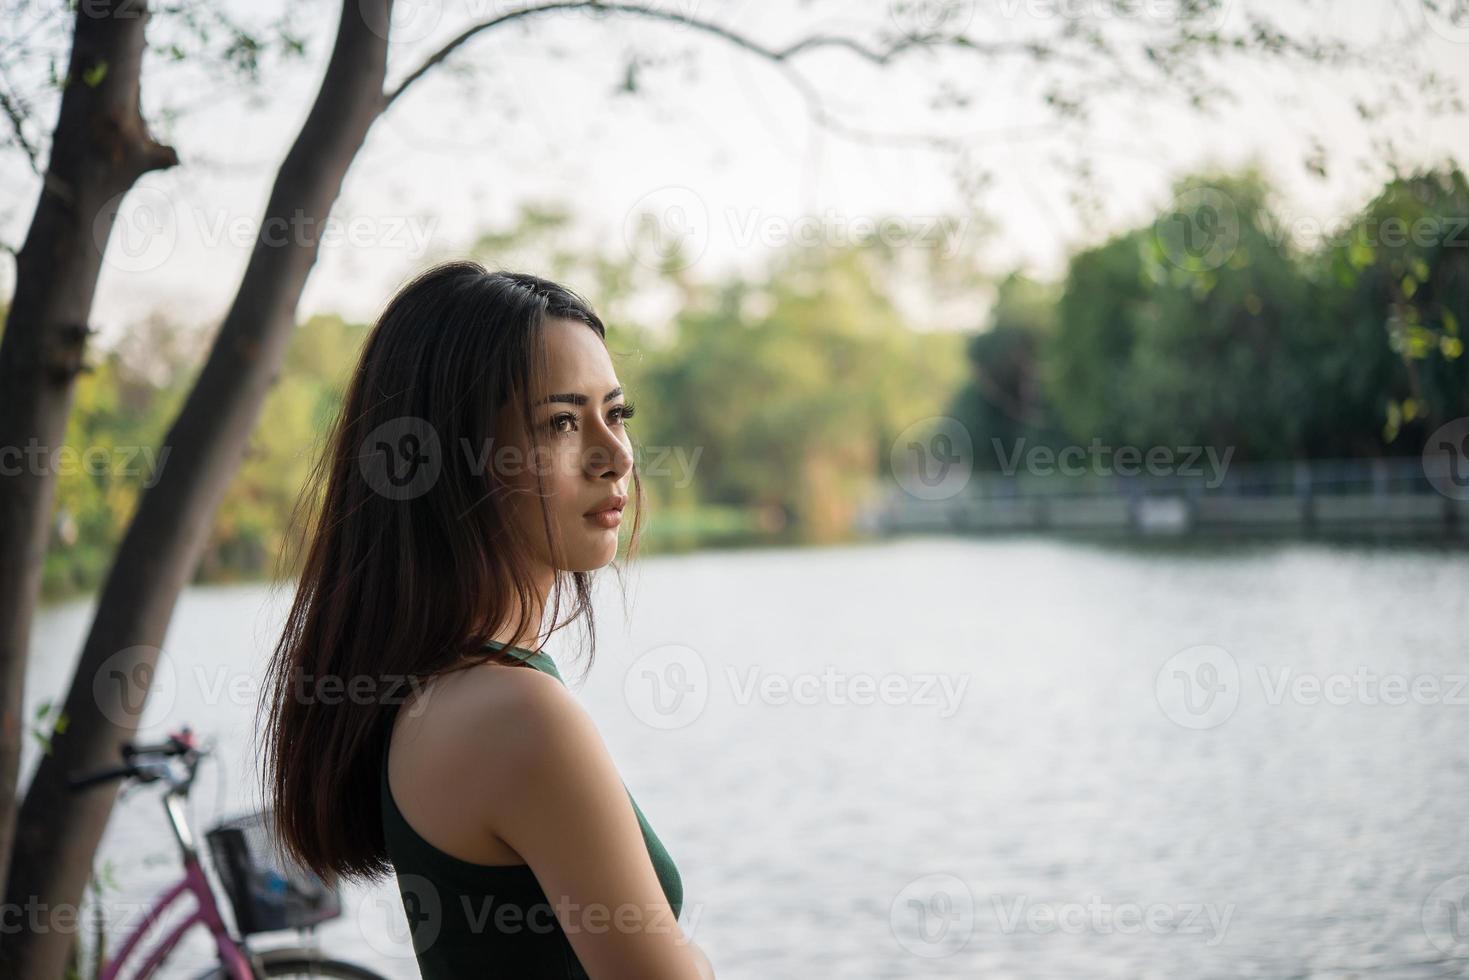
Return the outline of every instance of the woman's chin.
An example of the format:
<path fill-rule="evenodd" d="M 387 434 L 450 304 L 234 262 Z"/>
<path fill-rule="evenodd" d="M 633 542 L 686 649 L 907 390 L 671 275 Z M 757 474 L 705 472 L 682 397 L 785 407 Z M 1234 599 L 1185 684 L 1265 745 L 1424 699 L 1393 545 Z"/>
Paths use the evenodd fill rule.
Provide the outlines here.
<path fill-rule="evenodd" d="M 602 531 L 599 536 L 605 537 L 605 541 L 590 540 L 576 550 L 569 571 L 580 572 L 591 572 L 610 564 L 617 556 L 618 539 L 614 530 Z"/>

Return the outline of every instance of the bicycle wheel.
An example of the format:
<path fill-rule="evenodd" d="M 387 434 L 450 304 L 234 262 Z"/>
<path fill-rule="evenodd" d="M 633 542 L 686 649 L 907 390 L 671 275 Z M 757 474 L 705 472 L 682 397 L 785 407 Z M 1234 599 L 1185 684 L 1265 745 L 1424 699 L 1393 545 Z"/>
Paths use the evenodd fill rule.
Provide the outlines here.
<path fill-rule="evenodd" d="M 382 975 L 370 969 L 348 962 L 331 958 L 314 949 L 303 947 L 277 949 L 253 953 L 252 958 L 261 967 L 264 976 L 276 978 L 298 977 L 303 978 L 342 978 L 346 980 L 387 980 Z M 231 980 L 223 969 L 218 967 L 200 976 L 199 980 Z"/>

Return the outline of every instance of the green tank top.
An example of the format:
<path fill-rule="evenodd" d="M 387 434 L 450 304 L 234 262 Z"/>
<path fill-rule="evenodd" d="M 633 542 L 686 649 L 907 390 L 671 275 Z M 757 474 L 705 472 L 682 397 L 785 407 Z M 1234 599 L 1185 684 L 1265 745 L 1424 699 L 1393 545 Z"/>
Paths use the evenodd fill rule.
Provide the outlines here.
<path fill-rule="evenodd" d="M 392 796 L 387 776 L 387 748 L 391 739 L 385 737 L 381 770 L 381 811 L 387 854 L 393 864 L 422 980 L 513 978 L 517 980 L 586 980 L 587 976 L 544 892 L 529 865 L 480 865 L 451 856 L 430 844 L 409 825 Z M 629 791 L 630 798 L 661 887 L 676 918 L 681 911 L 683 892 L 679 871 Z M 548 654 L 493 642 L 487 643 L 564 682 Z"/>

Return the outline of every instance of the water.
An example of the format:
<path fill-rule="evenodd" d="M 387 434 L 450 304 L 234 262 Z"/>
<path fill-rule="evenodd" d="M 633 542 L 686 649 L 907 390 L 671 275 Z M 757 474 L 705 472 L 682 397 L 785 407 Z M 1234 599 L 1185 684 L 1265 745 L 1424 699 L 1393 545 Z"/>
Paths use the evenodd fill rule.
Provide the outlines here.
<path fill-rule="evenodd" d="M 679 865 L 686 886 L 682 924 L 728 978 L 1461 976 L 1468 972 L 1469 846 L 1469 684 L 1466 554 L 1303 545 L 1167 552 L 1112 549 L 1036 539 L 972 540 L 923 538 L 837 549 L 708 553 L 644 560 L 630 577 L 630 618 L 611 575 L 601 583 L 598 660 L 586 680 L 571 637 L 551 647 L 564 676 L 595 717 L 631 791 Z M 253 682 L 284 612 L 287 588 L 192 588 L 182 600 L 165 646 L 173 674 L 148 709 L 154 732 L 188 721 L 219 737 L 221 765 L 202 772 L 193 808 L 200 827 L 254 805 Z M 145 790 L 119 803 L 102 850 L 120 884 L 108 908 L 131 909 L 176 873 L 156 794 Z M 347 915 L 321 930 L 322 945 L 400 978 L 417 976 L 396 891 L 388 884 L 347 893 Z M 84 603 L 50 610 L 40 618 L 28 701 L 60 692 L 90 611 Z M 190 976 L 210 965 L 209 947 L 196 937 L 167 975 Z"/>

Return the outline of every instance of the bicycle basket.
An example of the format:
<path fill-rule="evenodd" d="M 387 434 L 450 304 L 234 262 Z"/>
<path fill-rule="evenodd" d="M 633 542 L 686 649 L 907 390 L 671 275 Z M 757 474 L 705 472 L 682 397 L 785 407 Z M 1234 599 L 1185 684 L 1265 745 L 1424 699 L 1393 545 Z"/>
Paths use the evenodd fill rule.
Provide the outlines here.
<path fill-rule="evenodd" d="M 280 930 L 305 928 L 341 915 L 341 906 L 339 893 L 309 870 L 281 858 L 268 812 L 262 811 L 218 824 L 205 834 L 216 870 L 232 906 L 237 926 L 242 936 Z"/>

